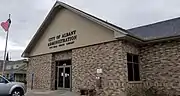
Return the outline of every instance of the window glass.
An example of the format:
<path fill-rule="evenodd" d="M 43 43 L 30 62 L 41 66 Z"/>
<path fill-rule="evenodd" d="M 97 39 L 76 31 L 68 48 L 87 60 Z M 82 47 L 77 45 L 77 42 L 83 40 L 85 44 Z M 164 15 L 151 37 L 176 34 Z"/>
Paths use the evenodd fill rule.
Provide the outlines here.
<path fill-rule="evenodd" d="M 128 79 L 129 81 L 133 81 L 133 68 L 132 63 L 128 63 Z"/>
<path fill-rule="evenodd" d="M 139 64 L 139 59 L 138 55 L 128 54 L 127 55 L 127 59 L 128 73 L 128 80 L 131 81 L 139 81 L 140 79 L 139 70 L 139 66 L 138 62 Z"/>
<path fill-rule="evenodd" d="M 127 55 L 127 60 L 128 62 L 132 62 L 133 60 L 132 59 L 132 55 L 128 54 Z"/>
<path fill-rule="evenodd" d="M 135 81 L 139 81 L 140 80 L 139 71 L 139 64 L 134 64 L 134 79 Z"/>
<path fill-rule="evenodd" d="M 4 78 L 0 77 L 0 83 L 7 83 L 7 82 Z"/>
<path fill-rule="evenodd" d="M 138 55 L 134 55 L 133 57 L 133 61 L 134 63 L 138 63 L 139 62 L 138 57 Z"/>

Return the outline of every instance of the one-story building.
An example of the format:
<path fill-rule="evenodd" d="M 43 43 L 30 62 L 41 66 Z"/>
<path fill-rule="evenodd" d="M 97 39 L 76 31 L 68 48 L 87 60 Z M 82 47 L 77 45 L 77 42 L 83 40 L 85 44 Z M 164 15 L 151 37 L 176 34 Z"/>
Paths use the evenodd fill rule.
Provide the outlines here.
<path fill-rule="evenodd" d="M 26 80 L 26 76 L 27 64 L 27 60 L 23 59 L 21 60 L 12 61 L 10 60 L 6 61 L 4 73 L 4 75 L 7 79 L 18 82 L 24 82 Z M 0 66 L 1 64 L 0 69 L 1 72 L 0 73 L 1 75 L 2 71 L 3 60 L 0 60 Z"/>
<path fill-rule="evenodd" d="M 28 57 L 29 61 L 27 71 L 27 77 L 28 87 L 32 87 L 36 89 L 58 90 L 62 90 L 66 89 L 71 91 L 78 92 L 83 89 L 95 89 L 97 96 L 120 96 L 126 93 L 129 87 L 154 86 L 160 90 L 176 94 L 180 94 L 180 22 L 180 18 L 160 22 L 127 30 L 102 20 L 96 17 L 61 2 L 57 1 L 32 39 L 22 55 L 24 57 Z"/>

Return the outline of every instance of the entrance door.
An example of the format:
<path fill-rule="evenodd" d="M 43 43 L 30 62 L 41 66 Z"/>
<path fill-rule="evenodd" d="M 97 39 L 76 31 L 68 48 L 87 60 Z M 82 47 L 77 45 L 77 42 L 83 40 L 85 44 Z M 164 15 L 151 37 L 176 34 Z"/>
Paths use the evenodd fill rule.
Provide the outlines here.
<path fill-rule="evenodd" d="M 58 68 L 57 77 L 58 75 L 57 79 L 58 78 L 57 88 L 60 89 L 58 88 L 63 88 L 63 85 L 64 81 L 63 83 L 64 79 L 63 81 L 64 68 Z"/>
<path fill-rule="evenodd" d="M 66 89 L 70 90 L 71 86 L 71 66 L 58 66 L 57 75 L 57 89 Z"/>
<path fill-rule="evenodd" d="M 71 71 L 71 67 L 65 67 L 65 77 L 64 75 L 65 80 L 64 84 L 64 88 L 70 88 L 71 82 L 70 83 L 71 77 L 70 75 Z"/>

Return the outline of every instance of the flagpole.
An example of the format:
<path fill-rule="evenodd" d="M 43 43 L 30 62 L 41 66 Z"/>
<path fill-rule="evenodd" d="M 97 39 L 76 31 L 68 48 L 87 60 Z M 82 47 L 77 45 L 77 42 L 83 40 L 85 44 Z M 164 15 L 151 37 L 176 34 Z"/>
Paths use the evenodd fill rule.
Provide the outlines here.
<path fill-rule="evenodd" d="M 7 32 L 6 37 L 5 49 L 4 54 L 4 59 L 3 63 L 2 76 L 4 76 L 5 67 L 6 63 L 6 57 L 7 53 L 6 55 L 7 51 L 7 45 L 9 32 L 9 28 L 6 32 Z M 9 15 L 9 20 L 10 18 L 10 13 Z"/>

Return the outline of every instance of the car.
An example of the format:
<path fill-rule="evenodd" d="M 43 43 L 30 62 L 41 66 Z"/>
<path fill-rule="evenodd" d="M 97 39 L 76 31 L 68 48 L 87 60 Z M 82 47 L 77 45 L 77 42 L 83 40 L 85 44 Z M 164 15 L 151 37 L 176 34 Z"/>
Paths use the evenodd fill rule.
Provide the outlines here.
<path fill-rule="evenodd" d="M 24 96 L 24 95 L 26 92 L 26 87 L 24 83 L 18 82 L 12 82 L 5 78 L 6 77 L 0 76 L 0 96 Z"/>

